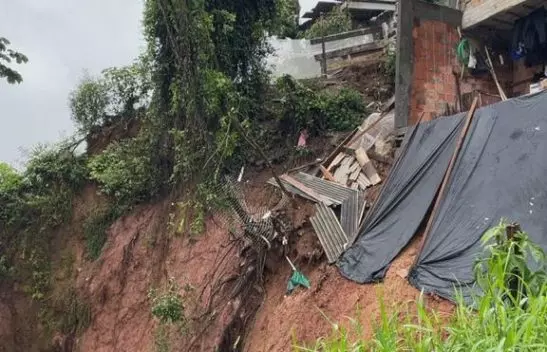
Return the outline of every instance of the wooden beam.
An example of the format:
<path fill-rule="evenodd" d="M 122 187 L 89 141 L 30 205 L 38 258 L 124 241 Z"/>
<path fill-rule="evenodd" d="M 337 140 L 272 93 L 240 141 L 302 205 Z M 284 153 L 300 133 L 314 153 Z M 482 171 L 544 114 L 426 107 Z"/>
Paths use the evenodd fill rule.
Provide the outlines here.
<path fill-rule="evenodd" d="M 329 35 L 324 37 L 324 41 L 327 42 L 345 39 L 369 34 L 373 34 L 381 33 L 382 29 L 379 25 L 371 27 L 355 30 Z M 310 40 L 311 45 L 321 44 L 323 38 L 314 38 Z"/>
<path fill-rule="evenodd" d="M 417 264 L 425 243 L 430 234 L 433 223 L 437 215 L 441 202 L 445 196 L 447 186 L 450 178 L 451 178 L 454 167 L 465 140 L 476 110 L 478 102 L 478 97 L 475 97 L 472 104 L 471 108 L 468 112 L 458 140 L 451 159 L 442 181 L 438 194 L 431 212 L 419 247 L 418 254 L 415 259 L 413 266 Z"/>
<path fill-rule="evenodd" d="M 463 14 L 462 21 L 462 27 L 464 30 L 475 26 L 489 18 L 490 18 L 500 13 L 508 11 L 519 5 L 523 4 L 528 0 L 486 0 L 486 1 L 476 6 L 471 7 L 465 10 Z"/>
<path fill-rule="evenodd" d="M 347 48 L 330 51 L 326 53 L 326 59 L 331 59 L 345 56 L 358 53 L 370 52 L 382 50 L 386 45 L 386 41 L 375 41 L 370 43 L 352 46 Z M 314 56 L 315 60 L 320 61 L 322 58 L 322 53 Z"/>
<path fill-rule="evenodd" d="M 371 0 L 367 1 L 360 2 L 352 1 L 348 1 L 344 2 L 341 6 L 343 9 L 347 9 L 351 11 L 354 10 L 358 10 L 381 11 L 395 11 L 395 2 L 391 1 L 380 1 Z"/>

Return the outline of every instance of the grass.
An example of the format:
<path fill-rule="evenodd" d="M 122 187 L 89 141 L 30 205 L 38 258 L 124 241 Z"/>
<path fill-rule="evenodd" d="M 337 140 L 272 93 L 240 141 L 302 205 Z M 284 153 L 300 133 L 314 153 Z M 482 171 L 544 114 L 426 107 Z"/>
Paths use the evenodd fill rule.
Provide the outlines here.
<path fill-rule="evenodd" d="M 381 304 L 379 321 L 374 326 L 371 339 L 358 338 L 364 334 L 358 324 L 353 321 L 349 330 L 332 323 L 333 330 L 330 336 L 320 338 L 310 346 L 294 342 L 293 352 L 351 352 L 370 351 L 377 352 L 410 351 L 424 352 L 428 351 L 466 352 L 483 351 L 547 351 L 547 284 L 545 272 L 545 257 L 542 250 L 531 242 L 525 233 L 519 231 L 511 240 L 504 237 L 506 225 L 500 222 L 500 225 L 487 232 L 484 237 L 484 245 L 489 254 L 485 259 L 477 263 L 476 268 L 477 283 L 483 293 L 476 297 L 472 306 L 466 304 L 460 294 L 453 318 L 444 325 L 438 315 L 426 309 L 421 298 L 416 304 L 417 315 L 400 322 L 397 314 L 388 314 Z M 539 269 L 531 270 L 529 266 L 530 260 L 535 260 Z"/>

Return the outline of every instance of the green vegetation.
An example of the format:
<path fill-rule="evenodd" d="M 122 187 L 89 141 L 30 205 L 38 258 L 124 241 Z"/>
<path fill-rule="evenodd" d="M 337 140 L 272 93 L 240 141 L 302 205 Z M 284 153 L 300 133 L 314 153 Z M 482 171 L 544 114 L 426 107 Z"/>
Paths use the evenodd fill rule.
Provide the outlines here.
<path fill-rule="evenodd" d="M 265 149 L 278 147 L 283 140 L 293 148 L 295 137 L 304 127 L 317 134 L 329 130 L 348 130 L 360 122 L 365 111 L 361 97 L 356 91 L 342 90 L 335 93 L 317 92 L 286 76 L 273 86 L 263 58 L 271 51 L 266 40 L 268 34 L 292 37 L 296 35 L 298 2 L 294 0 L 146 0 L 143 20 L 147 49 L 132 66 L 109 68 L 96 77 L 85 75 L 69 97 L 69 105 L 77 130 L 76 135 L 57 145 L 38 148 L 30 154 L 26 167 L 20 172 L 0 162 L 0 280 L 19 284 L 40 309 L 41 324 L 50 332 L 80 333 L 90 320 L 90 311 L 84 299 L 71 287 L 74 275 L 65 275 L 61 280 L 69 283 L 68 288 L 61 288 L 55 277 L 58 273 L 55 240 L 73 235 L 65 232 L 82 233 L 86 244 L 86 260 L 99 259 L 107 238 L 107 230 L 115 220 L 138 205 L 168 195 L 186 199 L 183 219 L 173 216 L 176 232 L 196 235 L 204 231 L 207 211 L 222 204 L 217 187 L 226 173 L 241 168 L 252 151 L 244 145 L 244 136 L 259 142 Z M 153 297 L 153 314 L 162 322 L 184 321 L 184 307 L 174 288 L 170 287 L 167 293 Z M 83 223 L 71 224 L 74 197 L 88 184 L 96 184 L 104 197 Z M 11 83 L 21 83 L 22 76 L 2 63 L 25 63 L 25 56 L 8 48 L 9 42 L 0 37 L 0 77 Z M 90 153 L 78 152 L 81 142 L 99 140 L 99 148 L 90 148 Z M 128 132 L 130 121 L 135 129 Z"/>
<path fill-rule="evenodd" d="M 151 314 L 158 319 L 159 323 L 154 333 L 156 351 L 161 352 L 166 352 L 170 350 L 170 346 L 169 342 L 170 338 L 171 328 L 176 328 L 179 333 L 183 334 L 188 330 L 189 319 L 186 315 L 185 306 L 186 295 L 191 292 L 193 288 L 188 285 L 184 287 L 183 292 L 185 295 L 181 294 L 181 290 L 177 283 L 173 279 L 169 279 L 166 288 L 160 293 L 155 289 L 151 289 L 148 295 L 151 305 Z"/>
<path fill-rule="evenodd" d="M 330 92 L 321 92 L 310 88 L 288 76 L 284 76 L 277 80 L 277 88 L 280 96 L 281 110 L 279 114 L 280 118 L 280 123 L 284 130 L 294 135 L 299 131 L 305 128 L 312 133 L 322 132 L 327 130 L 342 131 L 347 131 L 352 129 L 361 123 L 367 112 L 364 105 L 363 99 L 357 91 L 345 88 L 342 89 L 335 94 Z"/>
<path fill-rule="evenodd" d="M 352 29 L 352 24 L 351 17 L 347 9 L 343 9 L 339 6 L 335 6 L 333 10 L 324 15 L 322 19 L 318 19 L 306 32 L 305 30 L 304 37 L 307 39 L 312 39 L 335 34 L 348 31 Z"/>
<path fill-rule="evenodd" d="M 23 79 L 19 72 L 7 66 L 7 64 L 11 64 L 14 60 L 16 64 L 22 64 L 28 62 L 28 58 L 23 54 L 19 52 L 9 48 L 10 42 L 9 40 L 5 38 L 0 36 L 0 78 L 4 79 L 5 78 L 9 84 L 21 83 Z"/>
<path fill-rule="evenodd" d="M 1 274 L 0 280 L 15 280 L 20 283 L 24 292 L 37 303 L 40 308 L 41 323 L 48 331 L 60 329 L 64 332 L 81 331 L 89 319 L 87 306 L 76 294 L 73 290 L 53 294 L 54 282 L 51 255 L 53 251 L 52 242 L 56 232 L 60 230 L 60 226 L 68 221 L 72 214 L 72 199 L 87 181 L 86 157 L 74 154 L 72 143 L 65 142 L 55 146 L 39 147 L 31 152 L 29 160 L 24 171 L 18 172 L 5 164 L 0 164 L 0 231 Z"/>
<path fill-rule="evenodd" d="M 87 255 L 90 260 L 94 260 L 98 259 L 107 240 L 107 230 L 117 218 L 123 214 L 124 210 L 125 209 L 110 205 L 100 209 L 96 209 L 86 220 L 84 224 L 84 233 L 86 244 Z"/>
<path fill-rule="evenodd" d="M 276 35 L 281 38 L 297 38 L 299 31 L 299 26 L 300 6 L 298 0 L 276 0 L 276 14 L 272 21 L 275 22 L 269 26 L 273 29 L 271 34 Z"/>
<path fill-rule="evenodd" d="M 487 254 L 476 266 L 477 285 L 481 292 L 470 307 L 459 296 L 454 316 L 443 328 L 443 322 L 439 316 L 427 310 L 422 299 L 417 304 L 417 315 L 410 317 L 405 321 L 400 321 L 397 313 L 390 315 L 382 308 L 370 340 L 363 340 L 356 338 L 363 333 L 357 321 L 352 320 L 352 328 L 346 329 L 333 323 L 333 335 L 318 340 L 313 347 L 294 347 L 294 351 L 320 351 L 324 352 L 361 351 L 533 351 L 547 351 L 547 287 L 545 254 L 538 246 L 530 242 L 527 233 L 517 231 L 512 238 L 507 238 L 505 232 L 507 225 L 502 223 L 484 234 L 483 241 Z"/>
<path fill-rule="evenodd" d="M 86 74 L 77 87 L 70 95 L 69 104 L 73 119 L 82 133 L 86 134 L 96 129 L 113 123 L 122 118 L 134 118 L 137 110 L 146 106 L 148 102 L 151 85 L 148 66 L 145 59 L 141 58 L 136 64 L 119 68 L 110 68 L 103 71 L 101 77 L 92 77 Z"/>
<path fill-rule="evenodd" d="M 183 322 L 186 318 L 184 313 L 183 298 L 179 292 L 180 290 L 174 279 L 170 279 L 164 293 L 158 294 L 156 290 L 151 290 L 149 293 L 149 297 L 151 301 L 152 309 L 152 313 L 157 319 L 158 317 L 160 323 L 165 324 L 167 323 L 172 324 Z"/>

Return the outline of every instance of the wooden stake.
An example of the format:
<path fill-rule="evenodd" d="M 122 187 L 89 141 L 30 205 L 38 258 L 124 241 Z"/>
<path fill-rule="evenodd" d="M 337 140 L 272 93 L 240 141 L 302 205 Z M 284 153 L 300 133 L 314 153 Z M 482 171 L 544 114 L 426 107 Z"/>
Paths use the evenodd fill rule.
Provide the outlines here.
<path fill-rule="evenodd" d="M 415 266 L 422 251 L 426 240 L 430 233 L 433 223 L 438 211 L 441 202 L 445 195 L 448 182 L 451 176 L 456 162 L 466 137 L 474 115 L 478 101 L 478 97 L 475 97 L 472 103 L 471 109 L 469 110 L 463 127 L 456 146 L 444 177 L 433 208 L 427 223 L 423 238 L 422 239 L 413 266 Z"/>
<path fill-rule="evenodd" d="M 335 179 L 331 172 L 326 169 L 323 165 L 319 165 L 320 169 L 323 174 L 324 178 L 329 181 L 335 181 Z"/>
<path fill-rule="evenodd" d="M 485 47 L 485 50 L 489 67 L 489 70 L 491 74 L 492 75 L 502 100 L 507 100 L 507 97 L 500 84 L 497 77 L 496 73 L 494 69 L 493 63 L 490 56 L 489 51 L 487 47 Z"/>

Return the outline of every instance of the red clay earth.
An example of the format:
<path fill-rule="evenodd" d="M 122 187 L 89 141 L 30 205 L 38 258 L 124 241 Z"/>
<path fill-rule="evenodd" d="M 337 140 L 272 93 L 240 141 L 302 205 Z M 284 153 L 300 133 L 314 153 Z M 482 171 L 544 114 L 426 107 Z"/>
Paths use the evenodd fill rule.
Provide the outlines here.
<path fill-rule="evenodd" d="M 206 233 L 193 240 L 187 237 L 171 238 L 167 244 L 150 244 L 150 235 L 163 227 L 157 225 L 165 220 L 166 203 L 142 208 L 131 215 L 116 222 L 109 231 L 109 240 L 100 259 L 80 272 L 77 284 L 81 292 L 91 297 L 93 317 L 91 325 L 76 344 L 81 351 L 151 351 L 155 342 L 154 332 L 158 324 L 150 314 L 149 289 L 166 282 L 172 276 L 182 289 L 186 284 L 194 288 L 188 300 L 188 315 L 197 318 L 206 305 L 212 272 L 217 268 L 220 256 L 224 254 L 230 240 L 227 231 L 218 227 L 212 219 L 208 219 Z M 247 352 L 278 352 L 290 350 L 293 338 L 300 342 L 312 342 L 331 333 L 330 321 L 349 325 L 349 318 L 356 318 L 362 323 L 365 337 L 371 334 L 373 321 L 378 317 L 380 298 L 389 309 L 411 314 L 420 293 L 400 275 L 411 266 L 416 254 L 418 241 L 414 240 L 393 263 L 384 282 L 378 284 L 360 285 L 342 278 L 336 267 L 327 265 L 321 253 L 320 245 L 307 219 L 313 212 L 313 204 L 298 199 L 295 207 L 289 207 L 288 214 L 298 234 L 292 245 L 289 255 L 295 263 L 311 280 L 312 286 L 309 290 L 299 289 L 291 296 L 285 296 L 287 281 L 292 271 L 282 257 L 269 264 L 266 274 L 264 300 L 246 337 L 242 337 Z M 192 326 L 188 336 L 172 333 L 171 348 L 178 351 L 212 351 L 214 346 L 219 343 L 224 330 L 233 313 L 241 302 L 227 301 L 209 326 Z M 279 200 L 279 191 L 263 183 L 271 176 L 268 171 L 248 175 L 253 179 L 244 187 L 250 205 L 270 207 Z M 452 308 L 450 303 L 426 297 L 426 306 L 442 314 L 450 315 Z M 235 272 L 240 259 L 234 251 L 223 266 L 226 276 Z M 201 290 L 206 292 L 200 299 Z"/>
<path fill-rule="evenodd" d="M 131 214 L 118 220 L 108 231 L 108 240 L 100 258 L 94 262 L 88 262 L 83 255 L 84 243 L 81 239 L 81 223 L 86 214 L 97 201 L 94 188 L 89 188 L 76 204 L 72 226 L 78 229 L 71 232 L 68 225 L 64 232 L 73 237 L 64 244 L 75 251 L 74 269 L 78 293 L 90 302 L 92 316 L 90 324 L 81 337 L 76 339 L 73 350 L 101 352 L 128 351 L 153 351 L 158 340 L 156 334 L 158 323 L 151 313 L 151 305 L 148 295 L 151 288 L 163 288 L 170 277 L 175 279 L 185 299 L 185 307 L 189 322 L 186 334 L 175 328 L 170 328 L 169 342 L 172 351 L 212 351 L 219 344 L 227 326 L 240 306 L 248 303 L 235 300 L 217 300 L 214 311 L 204 319 L 212 288 L 213 276 L 219 278 L 229 277 L 237 273 L 241 260 L 238 251 L 230 249 L 231 240 L 227 230 L 219 227 L 212 217 L 207 220 L 205 233 L 194 238 L 187 235 L 176 236 L 169 233 L 167 225 L 172 208 L 169 200 L 140 207 Z M 284 296 L 291 269 L 282 256 L 267 263 L 264 298 L 259 310 L 247 333 L 240 341 L 248 352 L 273 352 L 290 351 L 293 337 L 300 342 L 311 342 L 331 332 L 330 321 L 349 325 L 349 318 L 357 318 L 362 324 L 365 336 L 370 336 L 373 319 L 377 319 L 381 297 L 387 307 L 411 314 L 419 293 L 399 274 L 411 266 L 416 254 L 417 240 L 413 241 L 395 261 L 388 272 L 385 282 L 378 284 L 360 285 L 342 278 L 335 267 L 327 265 L 319 243 L 308 220 L 313 213 L 313 204 L 297 199 L 294 206 L 290 205 L 286 213 L 297 232 L 291 243 L 289 255 L 301 271 L 309 277 L 312 285 L 309 290 L 299 289 L 290 296 Z M 264 183 L 271 175 L 268 170 L 257 172 L 249 171 L 245 188 L 248 204 L 257 207 L 272 207 L 280 200 L 279 191 Z M 426 298 L 426 305 L 439 313 L 449 315 L 453 306 L 448 302 Z M 13 328 L 0 323 L 0 336 L 11 338 L 15 332 Z M 67 346 L 67 337 L 56 335 L 53 344 Z M 10 316 L 9 307 L 0 305 L 0 316 Z M 188 292 L 184 291 L 185 286 L 192 289 Z"/>

